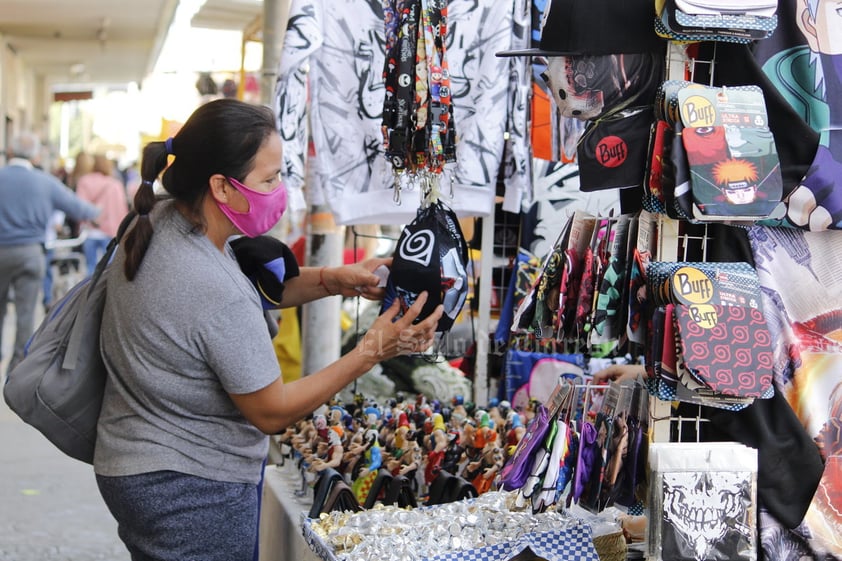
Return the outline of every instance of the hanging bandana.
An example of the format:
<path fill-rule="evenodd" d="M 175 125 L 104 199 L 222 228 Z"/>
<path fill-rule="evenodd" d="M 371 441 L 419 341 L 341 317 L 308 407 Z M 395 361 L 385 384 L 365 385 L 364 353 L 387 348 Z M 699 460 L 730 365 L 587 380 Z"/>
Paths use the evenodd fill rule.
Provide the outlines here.
<path fill-rule="evenodd" d="M 449 71 L 446 58 L 447 0 L 383 0 L 385 18 L 386 60 L 384 68 L 385 93 L 382 128 L 385 153 L 395 172 L 395 202 L 400 202 L 400 177 L 403 172 L 409 173 L 411 182 L 420 176 L 426 187 L 437 188 L 438 182 L 428 178 L 441 175 L 445 163 L 455 162 L 455 135 Z"/>

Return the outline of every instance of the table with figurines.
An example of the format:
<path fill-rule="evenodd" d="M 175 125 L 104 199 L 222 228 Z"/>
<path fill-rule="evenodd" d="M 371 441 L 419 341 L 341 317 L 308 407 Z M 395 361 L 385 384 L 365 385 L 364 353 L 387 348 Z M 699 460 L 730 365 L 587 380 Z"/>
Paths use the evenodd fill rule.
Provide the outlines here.
<path fill-rule="evenodd" d="M 363 399 L 349 407 L 338 403 L 328 404 L 275 438 L 283 452 L 282 476 L 298 509 L 300 533 L 313 554 L 324 560 L 382 559 L 443 561 L 447 559 L 511 559 L 527 549 L 537 559 L 598 561 L 590 524 L 549 500 L 537 509 L 521 492 L 501 487 L 501 470 L 516 451 L 529 423 L 538 410 L 538 403 L 518 413 L 505 401 L 492 403 L 481 409 L 458 396 L 443 404 L 418 395 L 412 401 L 399 396 L 382 406 Z"/>

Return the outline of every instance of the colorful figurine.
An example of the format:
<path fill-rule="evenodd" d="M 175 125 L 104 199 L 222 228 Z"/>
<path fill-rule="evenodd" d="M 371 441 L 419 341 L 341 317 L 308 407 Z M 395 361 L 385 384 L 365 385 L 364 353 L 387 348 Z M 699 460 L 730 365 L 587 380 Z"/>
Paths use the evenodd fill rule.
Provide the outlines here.
<path fill-rule="evenodd" d="M 428 487 L 438 474 L 441 468 L 441 464 L 448 444 L 448 440 L 443 416 L 439 413 L 435 413 L 432 418 L 431 424 L 432 428 L 428 436 L 426 449 L 427 459 L 424 474 L 424 482 Z"/>
<path fill-rule="evenodd" d="M 378 433 L 376 429 L 371 428 L 366 430 L 364 437 L 364 452 L 362 456 L 364 463 L 352 485 L 352 489 L 360 504 L 365 503 L 372 485 L 377 476 L 382 463 L 381 448 L 378 441 Z"/>

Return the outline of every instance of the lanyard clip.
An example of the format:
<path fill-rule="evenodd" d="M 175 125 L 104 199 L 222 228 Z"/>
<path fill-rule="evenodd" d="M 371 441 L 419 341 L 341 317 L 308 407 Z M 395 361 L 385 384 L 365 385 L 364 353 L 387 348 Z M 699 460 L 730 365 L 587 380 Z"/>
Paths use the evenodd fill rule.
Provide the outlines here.
<path fill-rule="evenodd" d="M 447 130 L 447 116 L 448 111 L 445 105 L 438 101 L 431 101 L 429 108 L 430 116 L 431 114 L 430 122 L 435 125 L 438 124 L 442 132 Z"/>

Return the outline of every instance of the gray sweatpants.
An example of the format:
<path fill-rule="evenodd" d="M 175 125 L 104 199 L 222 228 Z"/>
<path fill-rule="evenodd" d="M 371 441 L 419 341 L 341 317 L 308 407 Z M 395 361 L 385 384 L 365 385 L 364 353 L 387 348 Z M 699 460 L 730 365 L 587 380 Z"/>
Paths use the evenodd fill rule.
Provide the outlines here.
<path fill-rule="evenodd" d="M 45 259 L 43 247 L 39 244 L 0 246 L 0 358 L 2 358 L 3 340 L 2 330 L 8 303 L 13 303 L 15 310 L 16 320 L 14 342 L 12 353 L 8 367 L 10 371 L 23 357 L 24 347 L 34 330 L 34 320 L 38 296 L 41 290 L 45 273 Z"/>
<path fill-rule="evenodd" d="M 107 506 L 118 523 L 118 533 L 131 555 L 132 561 L 253 561 L 257 559 L 257 549 L 259 510 L 259 486 L 252 484 L 214 481 L 173 471 L 158 471 L 129 476 L 111 477 L 96 475 L 97 484 Z"/>

